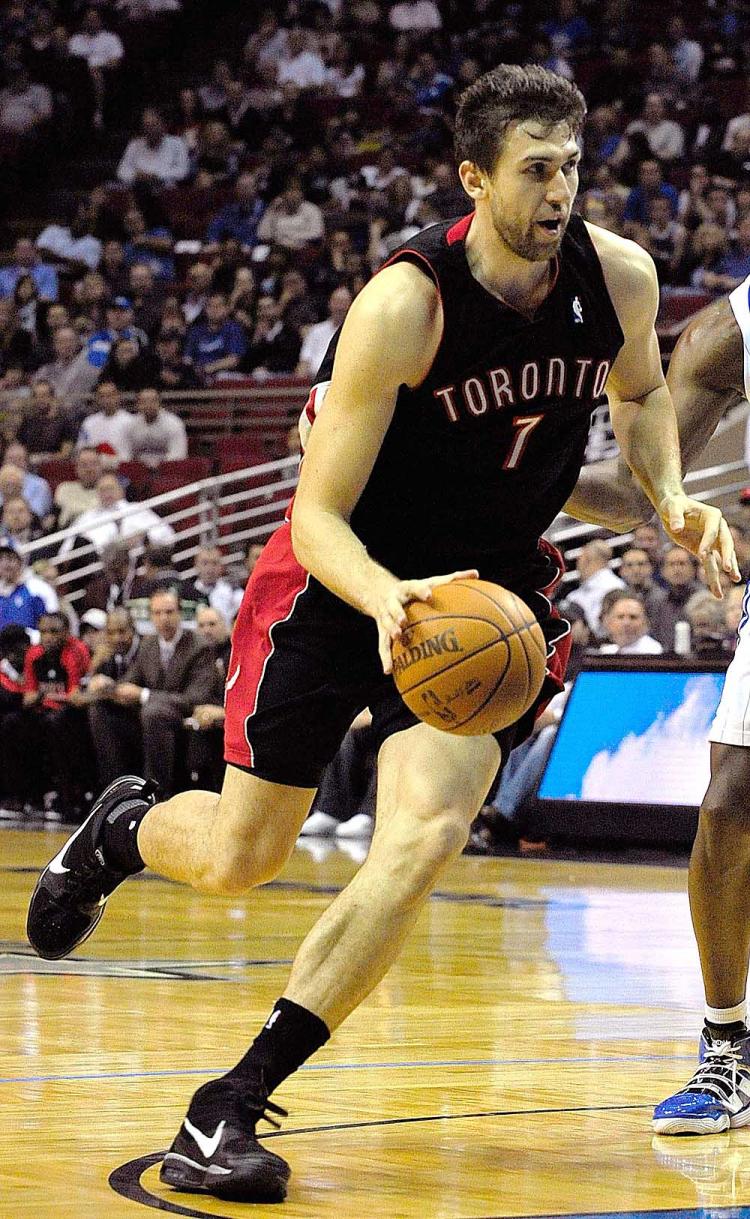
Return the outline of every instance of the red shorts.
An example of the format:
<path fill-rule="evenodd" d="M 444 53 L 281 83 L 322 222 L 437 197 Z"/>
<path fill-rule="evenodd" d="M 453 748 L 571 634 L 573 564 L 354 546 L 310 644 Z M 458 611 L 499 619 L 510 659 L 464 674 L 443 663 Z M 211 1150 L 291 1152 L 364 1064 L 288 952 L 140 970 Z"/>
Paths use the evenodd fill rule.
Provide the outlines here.
<path fill-rule="evenodd" d="M 374 621 L 335 597 L 298 564 L 292 551 L 290 524 L 285 522 L 269 540 L 249 580 L 235 626 L 226 686 L 225 761 L 269 781 L 291 786 L 318 787 L 323 770 L 335 755 L 352 720 L 364 707 L 370 707 L 377 746 L 389 736 L 419 722 L 402 701 L 390 676 L 383 675 L 377 649 L 377 630 Z M 541 575 L 534 590 L 520 584 L 515 587 L 536 613 L 549 645 L 548 674 L 536 705 L 516 724 L 495 734 L 505 756 L 530 733 L 535 715 L 561 687 L 570 647 L 569 626 L 553 611 L 549 601 L 565 567 L 557 549 L 542 540 L 538 557 Z"/>

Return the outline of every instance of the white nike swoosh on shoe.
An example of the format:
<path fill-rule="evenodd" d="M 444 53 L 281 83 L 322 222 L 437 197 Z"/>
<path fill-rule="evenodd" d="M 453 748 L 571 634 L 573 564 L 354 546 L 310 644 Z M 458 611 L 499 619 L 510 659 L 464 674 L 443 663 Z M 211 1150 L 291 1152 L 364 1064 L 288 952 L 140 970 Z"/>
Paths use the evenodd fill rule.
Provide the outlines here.
<path fill-rule="evenodd" d="M 88 824 L 90 815 L 66 842 L 60 851 L 50 862 L 47 866 L 47 870 L 60 875 L 70 872 L 71 869 L 67 867 L 62 863 L 62 859 L 74 841 L 81 833 Z"/>
<path fill-rule="evenodd" d="M 212 1137 L 205 1134 L 197 1128 L 190 1122 L 189 1118 L 185 1117 L 184 1124 L 185 1128 L 194 1140 L 204 1157 L 208 1160 L 213 1156 L 217 1149 L 222 1137 L 226 1123 L 223 1119 L 218 1125 Z"/>

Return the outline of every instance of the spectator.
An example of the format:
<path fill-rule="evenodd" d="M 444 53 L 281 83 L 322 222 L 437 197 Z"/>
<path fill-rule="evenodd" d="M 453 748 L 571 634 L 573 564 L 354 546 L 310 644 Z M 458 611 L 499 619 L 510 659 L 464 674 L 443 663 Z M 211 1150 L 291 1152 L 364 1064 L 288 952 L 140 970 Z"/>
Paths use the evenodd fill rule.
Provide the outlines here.
<path fill-rule="evenodd" d="M 99 478 L 96 488 L 98 505 L 80 515 L 75 522 L 77 535 L 86 539 L 101 553 L 106 545 L 126 538 L 134 547 L 147 537 L 155 542 L 169 543 L 174 540 L 174 529 L 151 509 L 141 504 L 129 503 L 125 500 L 122 487 L 116 476 L 111 473 L 105 473 Z M 75 539 L 69 538 L 60 547 L 60 557 L 64 558 L 74 547 Z"/>
<path fill-rule="evenodd" d="M 166 134 L 164 122 L 159 112 L 154 107 L 143 110 L 141 127 L 142 135 L 131 139 L 126 148 L 117 170 L 117 176 L 124 184 L 130 186 L 137 182 L 149 184 L 154 188 L 172 187 L 187 178 L 190 170 L 187 147 L 180 137 Z"/>
<path fill-rule="evenodd" d="M 153 385 L 159 390 L 170 391 L 193 389 L 199 384 L 194 370 L 184 361 L 182 340 L 179 333 L 165 328 L 158 336 L 155 345 L 155 360 Z"/>
<path fill-rule="evenodd" d="M 298 376 L 309 379 L 315 376 L 329 347 L 332 338 L 342 325 L 352 301 L 352 294 L 346 286 L 340 286 L 333 291 L 329 299 L 329 314 L 325 320 L 310 327 L 303 341 L 298 365 L 296 371 Z"/>
<path fill-rule="evenodd" d="M 0 269 L 0 298 L 12 297 L 19 278 L 30 274 L 36 285 L 41 300 L 48 301 L 57 301 L 59 290 L 58 276 L 54 267 L 41 261 L 33 242 L 29 238 L 23 237 L 16 241 L 14 249 L 14 262 L 10 265 Z"/>
<path fill-rule="evenodd" d="M 111 690 L 118 681 L 122 680 L 128 668 L 133 661 L 140 645 L 140 637 L 136 631 L 131 617 L 127 610 L 121 607 L 106 612 L 104 629 L 92 655 L 87 686 L 90 701 L 98 700 L 107 690 Z M 86 611 L 100 613 L 102 611 Z"/>
<path fill-rule="evenodd" d="M 74 328 L 64 324 L 52 334 L 53 360 L 39 368 L 32 377 L 32 399 L 36 385 L 40 384 L 49 386 L 53 394 L 61 401 L 75 408 L 93 388 L 99 376 L 100 368 L 90 363 L 87 348 L 82 348 L 77 334 Z"/>
<path fill-rule="evenodd" d="M 6 625 L 0 629 L 0 776 L 6 775 L 8 766 L 13 764 L 9 759 L 4 728 L 4 721 L 6 715 L 21 712 L 23 699 L 23 672 L 26 654 L 30 645 L 29 631 L 21 625 Z M 17 813 L 21 812 L 25 802 L 22 798 L 12 799 L 8 795 L 1 777 L 0 778 L 0 803 L 5 810 Z"/>
<path fill-rule="evenodd" d="M 86 611 L 81 615 L 79 637 L 92 655 L 101 642 L 104 636 L 107 615 L 105 611 L 94 608 Z"/>
<path fill-rule="evenodd" d="M 13 299 L 0 299 L 0 388 L 11 389 L 17 388 L 24 382 L 26 375 L 33 365 L 33 342 L 29 333 L 21 327 L 15 303 Z"/>
<path fill-rule="evenodd" d="M 706 198 L 710 183 L 710 178 L 706 165 L 702 163 L 696 163 L 690 167 L 687 187 L 679 193 L 677 217 L 689 232 L 697 229 L 701 224 L 712 221 L 712 216 Z"/>
<path fill-rule="evenodd" d="M 116 239 L 109 239 L 104 243 L 100 270 L 105 280 L 111 297 L 127 295 L 129 287 L 129 269 L 126 265 L 123 243 Z"/>
<path fill-rule="evenodd" d="M 388 23 L 395 31 L 421 34 L 441 30 L 443 23 L 439 8 L 433 0 L 400 0 L 391 6 L 388 15 Z"/>
<path fill-rule="evenodd" d="M 319 241 L 324 236 L 324 225 L 322 212 L 318 206 L 305 200 L 300 179 L 294 176 L 288 182 L 283 192 L 272 201 L 258 225 L 257 233 L 260 241 L 273 243 L 289 250 L 297 251 L 312 243 Z"/>
<path fill-rule="evenodd" d="M 728 252 L 728 240 L 725 230 L 714 224 L 703 224 L 694 233 L 691 243 L 691 254 L 693 262 L 697 262 L 691 274 L 691 283 L 694 287 L 717 292 L 724 290 L 720 288 L 722 263 Z"/>
<path fill-rule="evenodd" d="M 42 230 L 36 241 L 36 250 L 53 256 L 57 262 L 62 263 L 75 274 L 80 274 L 88 270 L 94 270 L 98 267 L 102 254 L 102 244 L 93 233 L 96 217 L 89 201 L 84 201 L 77 206 L 68 224 L 49 224 Z"/>
<path fill-rule="evenodd" d="M 66 615 L 56 611 L 43 614 L 39 622 L 40 642 L 27 650 L 24 667 L 23 710 L 20 715 L 6 718 L 4 729 L 8 753 L 4 785 L 13 799 L 26 798 L 38 804 L 44 799 L 45 808 L 74 819 L 81 811 L 85 787 L 89 777 L 85 761 L 89 754 L 81 682 L 87 670 L 90 659 L 88 650 L 80 640 L 70 637 Z"/>
<path fill-rule="evenodd" d="M 202 603 L 209 605 L 220 614 L 227 623 L 233 620 L 235 599 L 231 584 L 223 576 L 223 563 L 220 548 L 212 546 L 204 546 L 195 555 L 195 565 L 196 573 L 194 578 L 182 581 L 179 591 L 181 602 L 193 602 L 196 606 Z"/>
<path fill-rule="evenodd" d="M 663 652 L 663 646 L 648 633 L 649 623 L 644 604 L 641 598 L 627 590 L 612 590 L 604 599 L 601 618 L 602 625 L 610 642 L 603 643 L 598 649 L 600 654 L 639 655 L 657 655 Z"/>
<path fill-rule="evenodd" d="M 114 383 L 120 391 L 132 393 L 154 385 L 156 374 L 156 366 L 153 354 L 150 350 L 142 349 L 134 338 L 120 337 L 112 345 L 108 359 L 102 372 L 103 376 Z"/>
<path fill-rule="evenodd" d="M 365 69 L 362 63 L 356 62 L 354 48 L 350 40 L 339 35 L 335 35 L 329 41 L 325 54 L 325 71 L 324 90 L 340 98 L 350 99 L 361 95 L 365 80 Z"/>
<path fill-rule="evenodd" d="M 225 106 L 227 98 L 226 87 L 232 76 L 229 64 L 226 59 L 217 59 L 212 66 L 210 81 L 200 86 L 198 90 L 198 99 L 202 112 L 207 115 L 218 114 Z"/>
<path fill-rule="evenodd" d="M 145 333 L 134 324 L 134 314 L 132 301 L 127 297 L 118 296 L 106 304 L 106 326 L 95 331 L 88 340 L 87 349 L 87 357 L 90 365 L 100 373 L 105 368 L 113 347 L 120 339 L 131 340 L 139 351 L 148 347 L 148 339 Z"/>
<path fill-rule="evenodd" d="M 257 233 L 258 225 L 264 214 L 265 206 L 258 192 L 256 177 L 251 173 L 241 173 L 234 186 L 233 199 L 211 218 L 207 231 L 204 253 L 215 253 L 220 242 L 230 237 L 238 241 L 244 251 L 250 251 L 257 243 Z"/>
<path fill-rule="evenodd" d="M 32 276 L 24 275 L 18 278 L 13 295 L 13 302 L 16 308 L 18 325 L 31 336 L 35 359 L 40 343 L 40 331 L 42 319 L 38 290 Z"/>
<path fill-rule="evenodd" d="M 727 625 L 724 604 L 716 599 L 709 591 L 703 590 L 692 595 L 684 606 L 685 618 L 689 624 L 691 633 L 691 654 L 696 660 L 727 660 L 731 654 L 730 630 Z"/>
<path fill-rule="evenodd" d="M 557 0 L 557 17 L 546 20 L 542 26 L 544 33 L 549 37 L 552 44 L 556 49 L 565 52 L 578 52 L 590 41 L 592 34 L 591 28 L 585 16 L 578 13 L 578 5 L 575 0 Z"/>
<path fill-rule="evenodd" d="M 226 100 L 220 115 L 226 125 L 231 138 L 234 142 L 247 145 L 251 143 L 255 135 L 250 96 L 244 81 L 237 77 L 232 76 L 226 82 L 225 86 Z"/>
<path fill-rule="evenodd" d="M 81 606 L 83 613 L 92 608 L 98 608 L 109 612 L 118 607 L 122 607 L 129 599 L 135 575 L 135 571 L 128 543 L 124 541 L 112 541 L 103 547 L 101 553 L 102 571 L 91 578 L 85 590 Z"/>
<path fill-rule="evenodd" d="M 196 188 L 202 190 L 211 190 L 228 181 L 236 178 L 239 167 L 239 158 L 227 125 L 217 120 L 212 120 L 201 125 L 198 133 L 194 154 Z"/>
<path fill-rule="evenodd" d="M 717 273 L 705 272 L 703 278 L 703 285 L 713 291 L 730 292 L 740 285 L 750 273 L 750 217 L 742 220 L 738 226 L 736 241 L 732 249 L 721 258 Z"/>
<path fill-rule="evenodd" d="M 155 634 L 142 639 L 139 649 L 123 680 L 117 683 L 108 695 L 90 709 L 91 732 L 97 742 L 101 782 L 105 783 L 130 768 L 132 757 L 143 751 L 143 774 L 158 782 L 165 798 L 177 788 L 177 746 L 185 718 L 191 715 L 196 705 L 220 701 L 221 695 L 212 649 L 181 626 L 180 605 L 177 593 L 163 589 L 153 594 L 150 600 L 150 611 Z M 130 716 L 112 715 L 113 705 L 117 709 L 128 708 Z"/>
<path fill-rule="evenodd" d="M 685 228 L 677 221 L 673 220 L 669 200 L 661 195 L 651 200 L 649 210 L 649 222 L 645 235 L 644 245 L 655 261 L 660 284 L 668 284 L 676 282 L 685 254 L 687 236 Z"/>
<path fill-rule="evenodd" d="M 645 99 L 641 117 L 628 125 L 624 134 L 629 141 L 635 135 L 642 135 L 645 139 L 651 154 L 661 162 L 674 162 L 683 156 L 685 145 L 685 134 L 679 123 L 667 117 L 667 111 L 664 98 L 658 93 L 649 93 Z M 672 214 L 676 210 L 673 205 Z"/>
<path fill-rule="evenodd" d="M 278 302 L 271 296 L 263 296 L 258 300 L 256 324 L 242 367 L 259 378 L 275 375 L 292 375 L 299 361 L 301 342 L 299 334 L 284 325 Z"/>
<path fill-rule="evenodd" d="M 651 626 L 654 637 L 660 642 L 665 650 L 670 651 L 674 650 L 675 624 L 679 621 L 685 621 L 685 607 L 687 602 L 695 592 L 704 591 L 696 577 L 696 568 L 694 559 L 688 552 L 677 546 L 670 546 L 666 551 L 662 560 L 661 573 L 664 580 L 667 595 L 664 601 L 656 607 Z"/>
<path fill-rule="evenodd" d="M 65 529 L 84 513 L 98 506 L 96 486 L 103 472 L 101 456 L 95 447 L 83 447 L 78 452 L 75 469 L 76 475 L 75 480 L 63 481 L 57 486 L 54 497 L 58 518 L 58 528 Z"/>
<path fill-rule="evenodd" d="M 595 540 L 583 546 L 577 558 L 576 565 L 580 580 L 580 585 L 569 594 L 568 600 L 581 606 L 584 610 L 589 628 L 596 636 L 600 631 L 600 617 L 602 602 L 606 593 L 614 589 L 624 589 L 625 583 L 611 570 L 612 549 L 605 541 Z"/>
<path fill-rule="evenodd" d="M 165 293 L 162 284 L 156 285 L 152 268 L 146 262 L 139 262 L 129 266 L 128 277 L 128 290 L 127 297 L 131 302 L 133 309 L 133 323 L 136 328 L 144 333 L 150 338 L 159 331 L 165 302 Z"/>
<path fill-rule="evenodd" d="M 208 296 L 211 289 L 213 273 L 211 268 L 206 262 L 199 262 L 191 265 L 188 269 L 186 277 L 186 292 L 183 299 L 182 310 L 186 322 L 191 325 L 203 314 Z"/>
<path fill-rule="evenodd" d="M 59 604 L 57 595 L 52 587 L 33 573 L 24 569 L 24 560 L 18 546 L 7 537 L 0 537 L 0 628 L 12 624 L 35 629 L 43 613 L 57 610 Z"/>
<path fill-rule="evenodd" d="M 95 411 L 84 419 L 81 424 L 76 443 L 79 451 L 84 448 L 94 449 L 112 454 L 118 463 L 130 459 L 130 450 L 127 435 L 132 418 L 130 412 L 122 408 L 120 391 L 111 380 L 101 380 L 96 387 L 94 395 Z"/>
<path fill-rule="evenodd" d="M 12 441 L 6 448 L 4 458 L 5 463 L 15 467 L 23 473 L 23 480 L 17 493 L 21 494 L 28 504 L 34 514 L 43 521 L 49 515 L 52 505 L 52 494 L 50 486 L 46 479 L 29 470 L 29 454 L 24 444 L 19 441 Z"/>
<path fill-rule="evenodd" d="M 52 115 L 52 94 L 46 85 L 31 80 L 27 71 L 21 64 L 15 63 L 7 69 L 5 74 L 6 84 L 0 91 L 0 134 L 28 139 L 39 134 Z"/>
<path fill-rule="evenodd" d="M 38 458 L 68 457 L 72 450 L 76 438 L 77 428 L 71 416 L 65 411 L 52 386 L 48 381 L 39 379 L 34 381 L 31 387 L 30 409 L 19 429 L 18 438 L 25 446 L 28 452 Z"/>
<path fill-rule="evenodd" d="M 664 589 L 654 581 L 654 564 L 648 552 L 644 549 L 634 546 L 629 548 L 623 553 L 618 573 L 629 589 L 643 601 L 648 620 L 652 621 L 658 608 L 667 596 Z"/>
<path fill-rule="evenodd" d="M 160 282 L 170 282 L 176 279 L 176 269 L 173 256 L 174 241 L 171 232 L 164 226 L 147 226 L 143 213 L 139 208 L 130 208 L 123 219 L 128 238 L 124 246 L 124 264 L 129 268 L 139 263 L 143 263 L 150 268 L 155 279 Z"/>
<path fill-rule="evenodd" d="M 687 37 L 684 18 L 679 15 L 672 15 L 667 24 L 667 36 L 671 56 L 681 82 L 688 86 L 696 82 L 700 74 L 704 58 L 704 50 L 699 42 Z"/>
<path fill-rule="evenodd" d="M 288 30 L 285 49 L 278 59 L 276 77 L 277 85 L 283 89 L 285 85 L 290 85 L 299 90 L 319 88 L 325 83 L 326 69 L 320 54 L 311 44 L 306 30 L 299 26 L 294 26 Z"/>
<path fill-rule="evenodd" d="M 224 373 L 236 371 L 247 349 L 247 341 L 242 327 L 229 317 L 229 311 L 226 297 L 221 293 L 213 292 L 207 299 L 205 310 L 205 321 L 196 321 L 189 329 L 186 342 L 184 357 L 187 364 L 195 367 L 204 377 L 212 378 Z"/>
<path fill-rule="evenodd" d="M 657 160 L 648 159 L 641 162 L 638 167 L 638 185 L 633 188 L 628 196 L 624 211 L 624 220 L 646 226 L 649 220 L 649 208 L 651 200 L 660 195 L 668 199 L 672 216 L 677 214 L 678 194 L 674 187 L 664 182 L 662 169 Z"/>
<path fill-rule="evenodd" d="M 22 495 L 12 496 L 8 495 L 3 501 L 0 525 L 3 537 L 19 547 L 23 547 L 44 536 L 44 531 L 41 521 L 33 513 Z"/>
<path fill-rule="evenodd" d="M 141 390 L 136 401 L 137 414 L 131 418 L 126 438 L 133 459 L 155 467 L 166 461 L 179 460 L 186 457 L 188 451 L 185 425 L 178 416 L 162 407 L 159 391 L 152 388 Z"/>
<path fill-rule="evenodd" d="M 107 93 L 108 78 L 112 72 L 120 63 L 124 55 L 124 48 L 119 36 L 111 31 L 105 30 L 101 14 L 98 8 L 92 6 L 86 9 L 81 24 L 80 32 L 71 37 L 69 43 L 70 53 L 85 60 L 88 64 L 95 101 L 94 125 L 101 128 L 104 124 L 104 110 Z"/>

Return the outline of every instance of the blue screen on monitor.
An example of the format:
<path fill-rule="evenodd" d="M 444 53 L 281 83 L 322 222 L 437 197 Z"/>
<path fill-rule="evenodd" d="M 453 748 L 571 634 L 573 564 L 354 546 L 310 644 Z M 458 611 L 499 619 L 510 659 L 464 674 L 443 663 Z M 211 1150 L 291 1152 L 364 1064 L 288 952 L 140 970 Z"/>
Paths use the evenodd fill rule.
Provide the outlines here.
<path fill-rule="evenodd" d="M 708 784 L 710 751 L 707 735 L 721 695 L 724 672 L 628 670 L 583 670 L 575 680 L 538 792 L 539 799 L 689 806 L 699 806 Z"/>

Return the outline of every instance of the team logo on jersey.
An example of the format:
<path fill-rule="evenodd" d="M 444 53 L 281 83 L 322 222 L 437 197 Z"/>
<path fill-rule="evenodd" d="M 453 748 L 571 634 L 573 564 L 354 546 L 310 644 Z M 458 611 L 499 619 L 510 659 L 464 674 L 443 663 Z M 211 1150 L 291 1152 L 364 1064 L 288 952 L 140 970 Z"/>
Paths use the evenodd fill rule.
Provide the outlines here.
<path fill-rule="evenodd" d="M 583 324 L 583 312 L 579 296 L 574 296 L 572 303 L 572 308 L 574 316 L 574 322 L 577 324 Z"/>

